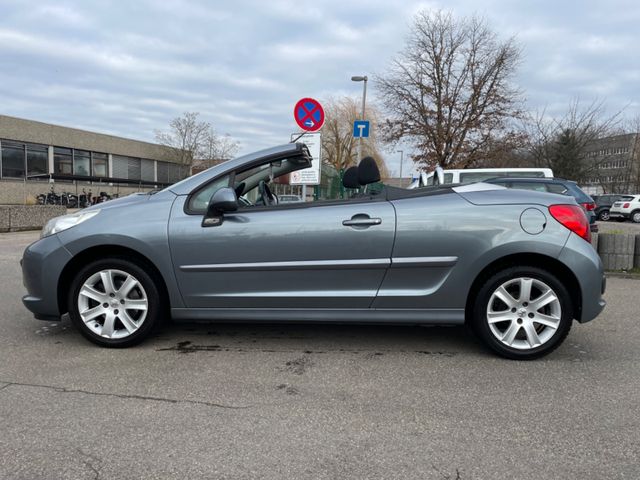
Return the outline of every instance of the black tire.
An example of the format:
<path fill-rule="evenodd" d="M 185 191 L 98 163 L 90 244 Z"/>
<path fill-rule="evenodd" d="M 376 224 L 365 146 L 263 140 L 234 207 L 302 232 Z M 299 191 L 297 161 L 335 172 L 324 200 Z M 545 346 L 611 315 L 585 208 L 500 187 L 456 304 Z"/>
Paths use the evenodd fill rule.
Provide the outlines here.
<path fill-rule="evenodd" d="M 114 257 L 94 261 L 80 270 L 71 282 L 68 299 L 69 315 L 72 322 L 82 335 L 92 342 L 103 347 L 122 348 L 135 345 L 148 338 L 157 327 L 161 324 L 166 311 L 166 307 L 161 297 L 158 285 L 158 280 L 154 279 L 147 269 L 122 257 Z M 82 319 L 79 311 L 78 300 L 80 291 L 86 281 L 95 274 L 104 270 L 118 270 L 133 276 L 137 280 L 144 290 L 148 304 L 145 317 L 137 330 L 123 338 L 104 338 L 89 328 Z M 104 322 L 104 318 L 98 318 L 95 323 Z M 117 320 L 116 325 L 124 326 L 124 324 Z"/>
<path fill-rule="evenodd" d="M 640 210 L 636 210 L 631 213 L 630 217 L 633 223 L 640 223 Z"/>
<path fill-rule="evenodd" d="M 573 305 L 568 291 L 555 275 L 541 268 L 530 266 L 515 266 L 498 271 L 491 275 L 482 285 L 474 301 L 471 321 L 473 329 L 488 347 L 499 355 L 509 359 L 522 360 L 532 360 L 548 354 L 557 348 L 564 340 L 570 331 L 573 319 Z M 550 338 L 539 346 L 525 349 L 514 348 L 501 342 L 490 329 L 487 312 L 489 302 L 494 292 L 502 285 L 511 280 L 519 278 L 531 278 L 542 282 L 552 289 L 559 301 L 561 309 L 560 320 L 557 328 Z M 543 330 L 548 327 L 537 325 Z M 524 332 L 518 329 L 519 335 Z"/>
<path fill-rule="evenodd" d="M 601 210 L 598 215 L 598 219 L 602 221 L 609 221 L 610 217 L 610 213 L 609 210 L 605 209 L 603 210 Z"/>

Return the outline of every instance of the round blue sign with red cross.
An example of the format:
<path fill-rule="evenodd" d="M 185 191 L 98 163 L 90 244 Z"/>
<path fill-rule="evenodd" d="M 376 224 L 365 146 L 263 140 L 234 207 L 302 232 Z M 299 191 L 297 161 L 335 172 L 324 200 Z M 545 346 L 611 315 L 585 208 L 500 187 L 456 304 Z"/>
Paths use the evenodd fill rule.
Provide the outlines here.
<path fill-rule="evenodd" d="M 294 117 L 296 122 L 301 129 L 306 131 L 313 132 L 318 130 L 323 126 L 325 119 L 325 114 L 321 105 L 317 100 L 310 98 L 303 98 L 297 102 L 294 108 Z"/>

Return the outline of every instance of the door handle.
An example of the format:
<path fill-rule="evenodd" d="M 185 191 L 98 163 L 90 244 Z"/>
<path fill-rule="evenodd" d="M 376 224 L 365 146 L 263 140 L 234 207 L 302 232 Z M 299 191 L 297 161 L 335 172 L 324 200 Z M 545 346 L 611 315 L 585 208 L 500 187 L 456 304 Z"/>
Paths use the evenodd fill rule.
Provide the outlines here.
<path fill-rule="evenodd" d="M 355 215 L 350 219 L 341 221 L 343 226 L 360 227 L 364 227 L 376 225 L 380 225 L 382 222 L 382 218 L 372 218 L 366 215 Z"/>

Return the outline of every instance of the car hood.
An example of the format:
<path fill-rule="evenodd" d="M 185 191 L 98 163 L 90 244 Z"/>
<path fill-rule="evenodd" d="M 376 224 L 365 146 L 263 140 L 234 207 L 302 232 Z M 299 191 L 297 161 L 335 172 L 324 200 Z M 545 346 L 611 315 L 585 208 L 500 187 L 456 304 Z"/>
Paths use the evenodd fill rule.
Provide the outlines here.
<path fill-rule="evenodd" d="M 168 195 L 171 196 L 175 196 L 171 191 L 162 191 L 154 194 L 144 193 L 135 193 L 122 197 L 94 205 L 85 209 L 86 210 L 96 210 L 94 209 L 106 210 L 114 208 L 118 208 L 134 204 L 138 204 L 150 201 L 152 199 L 159 199 Z"/>

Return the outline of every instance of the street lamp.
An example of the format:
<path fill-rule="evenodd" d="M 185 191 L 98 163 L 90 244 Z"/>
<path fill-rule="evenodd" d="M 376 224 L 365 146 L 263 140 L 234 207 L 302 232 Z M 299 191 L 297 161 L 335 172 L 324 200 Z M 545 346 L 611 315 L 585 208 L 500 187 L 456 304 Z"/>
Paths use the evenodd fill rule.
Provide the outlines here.
<path fill-rule="evenodd" d="M 361 115 L 361 119 L 365 121 L 365 110 L 366 94 L 366 90 L 368 78 L 367 76 L 351 76 L 351 80 L 355 82 L 364 82 L 363 85 L 362 108 Z M 362 137 L 360 136 L 359 138 L 357 154 L 357 162 L 361 161 L 362 143 Z"/>
<path fill-rule="evenodd" d="M 400 174 L 399 176 L 401 180 L 401 182 L 400 186 L 402 186 L 402 179 L 403 161 L 403 150 L 398 150 L 397 153 L 401 153 L 400 170 Z"/>

